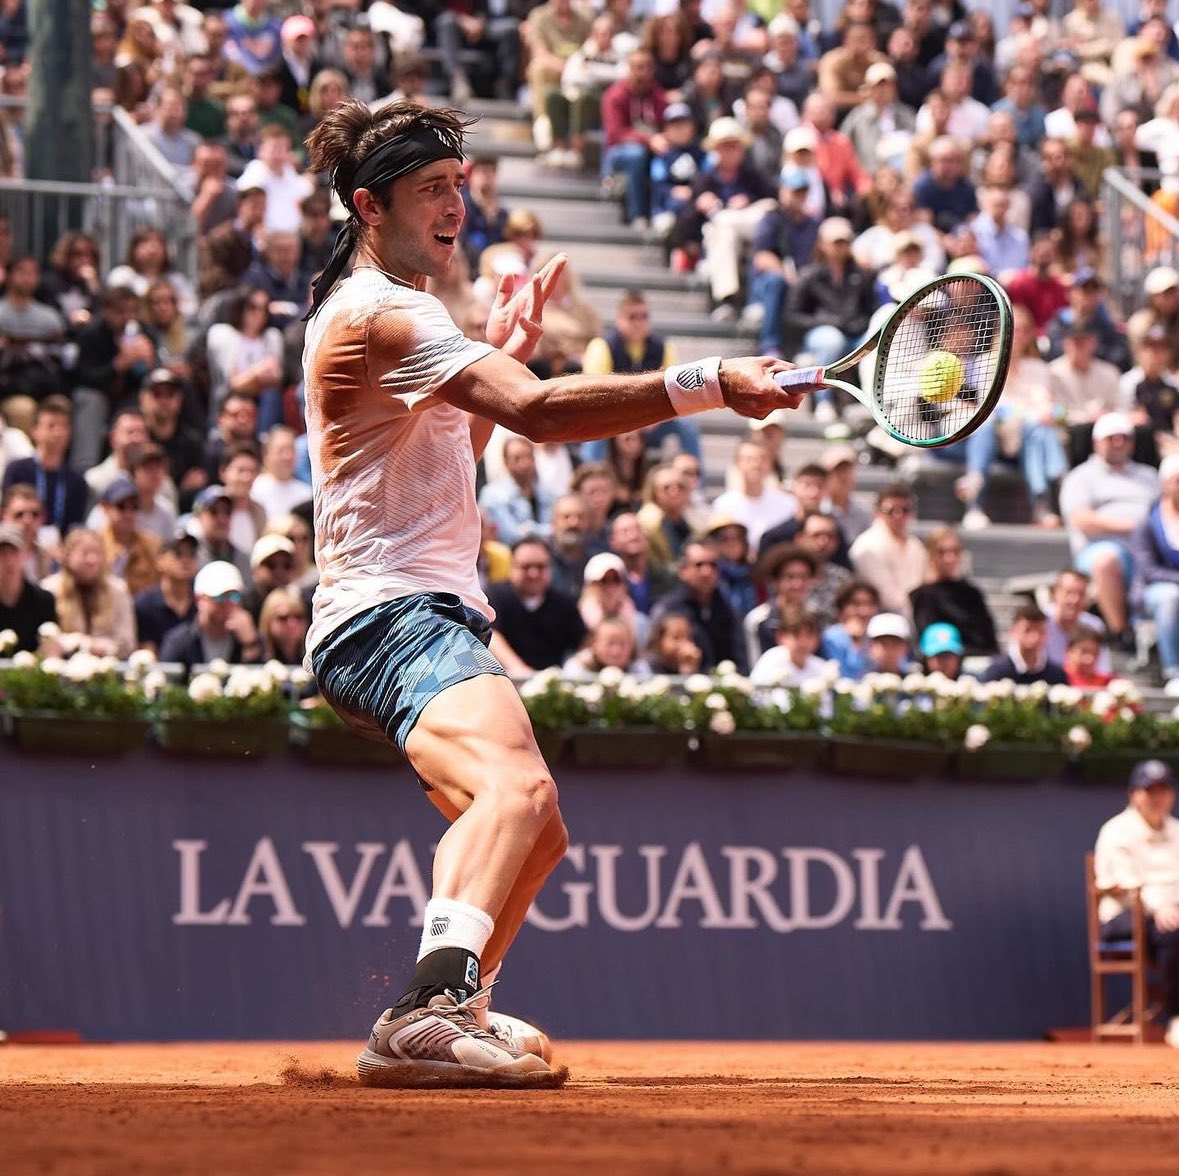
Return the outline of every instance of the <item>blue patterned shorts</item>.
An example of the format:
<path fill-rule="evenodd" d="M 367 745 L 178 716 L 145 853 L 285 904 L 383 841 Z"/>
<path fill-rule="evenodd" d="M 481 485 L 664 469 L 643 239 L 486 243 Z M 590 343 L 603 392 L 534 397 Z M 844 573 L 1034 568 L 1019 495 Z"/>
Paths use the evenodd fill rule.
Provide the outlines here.
<path fill-rule="evenodd" d="M 404 753 L 406 741 L 426 705 L 447 687 L 484 674 L 504 675 L 504 668 L 486 648 L 492 632 L 489 620 L 451 593 L 421 593 L 382 603 L 349 619 L 318 645 L 311 660 L 322 696 L 351 727 L 370 738 L 388 738 Z"/>

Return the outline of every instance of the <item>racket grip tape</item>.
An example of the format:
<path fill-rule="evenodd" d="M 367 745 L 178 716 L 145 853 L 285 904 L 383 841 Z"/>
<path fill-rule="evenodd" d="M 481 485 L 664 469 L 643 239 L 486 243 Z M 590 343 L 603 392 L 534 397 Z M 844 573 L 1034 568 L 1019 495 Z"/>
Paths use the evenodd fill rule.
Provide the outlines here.
<path fill-rule="evenodd" d="M 775 373 L 773 377 L 778 386 L 784 389 L 803 387 L 812 387 L 822 385 L 824 381 L 825 367 L 821 366 L 813 366 L 782 371 Z"/>

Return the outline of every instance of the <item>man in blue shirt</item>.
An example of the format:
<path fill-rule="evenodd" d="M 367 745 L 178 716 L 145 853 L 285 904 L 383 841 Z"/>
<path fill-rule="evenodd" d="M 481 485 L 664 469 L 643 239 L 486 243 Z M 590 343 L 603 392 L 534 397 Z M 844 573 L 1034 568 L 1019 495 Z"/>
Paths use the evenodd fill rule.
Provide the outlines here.
<path fill-rule="evenodd" d="M 979 210 L 974 187 L 964 175 L 962 153 L 956 141 L 948 136 L 940 136 L 931 143 L 929 154 L 929 167 L 914 184 L 913 192 L 917 208 L 926 212 L 935 228 L 944 235 L 951 232 Z"/>
<path fill-rule="evenodd" d="M 971 223 L 979 254 L 987 264 L 989 272 L 1002 280 L 1002 276 L 1026 268 L 1029 255 L 1029 239 L 1026 231 L 1008 220 L 1011 199 L 1009 191 L 998 186 L 982 191 L 982 211 Z"/>

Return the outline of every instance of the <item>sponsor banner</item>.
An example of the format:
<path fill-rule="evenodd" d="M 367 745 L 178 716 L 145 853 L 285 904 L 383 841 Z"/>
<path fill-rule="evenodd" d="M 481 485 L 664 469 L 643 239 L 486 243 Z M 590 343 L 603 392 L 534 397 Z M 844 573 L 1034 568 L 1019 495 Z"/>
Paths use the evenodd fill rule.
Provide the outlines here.
<path fill-rule="evenodd" d="M 787 776 L 573 770 L 560 779 L 571 849 L 537 901 L 505 965 L 495 1002 L 568 1037 L 775 1038 L 1028 1038 L 1051 1027 L 1088 1022 L 1083 863 L 1100 823 L 1125 803 L 1121 789 L 1062 785 L 886 784 L 798 773 Z M 433 849 L 446 827 L 407 771 L 316 767 L 295 759 L 209 764 L 142 754 L 100 763 L 18 756 L 0 748 L 0 1030 L 77 1028 L 89 1039 L 360 1038 L 405 984 L 420 938 Z"/>

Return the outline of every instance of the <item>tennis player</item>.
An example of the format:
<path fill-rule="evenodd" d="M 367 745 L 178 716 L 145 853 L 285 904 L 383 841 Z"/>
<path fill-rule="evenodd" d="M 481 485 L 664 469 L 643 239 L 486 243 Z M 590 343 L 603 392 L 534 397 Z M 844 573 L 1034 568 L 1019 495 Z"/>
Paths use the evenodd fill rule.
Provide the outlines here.
<path fill-rule="evenodd" d="M 535 896 L 568 845 L 555 787 L 515 688 L 487 647 L 492 616 L 475 572 L 481 529 L 475 495 L 475 465 L 496 422 L 536 441 L 583 441 L 637 429 L 683 414 L 725 407 L 755 419 L 802 401 L 770 378 L 790 366 L 771 359 L 707 360 L 647 374 L 572 376 L 540 382 L 524 366 L 540 336 L 543 306 L 566 261 L 559 256 L 517 292 L 501 285 L 488 320 L 486 343 L 467 340 L 424 284 L 452 264 L 463 220 L 463 116 L 397 101 L 375 111 L 354 100 L 331 110 L 307 140 L 312 171 L 328 174 L 350 217 L 314 290 L 304 355 L 308 435 L 313 477 L 320 579 L 308 641 L 309 661 L 325 699 L 357 730 L 396 742 L 450 826 L 438 845 L 416 969 L 403 996 L 378 1019 L 358 1063 L 362 1080 L 391 1085 L 440 1082 L 516 1085 L 552 1085 L 544 1036 L 487 1032 L 487 991 Z M 351 275 L 339 280 L 354 252 Z"/>

